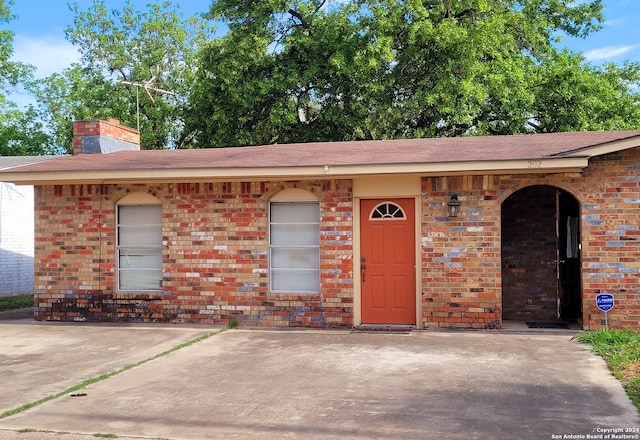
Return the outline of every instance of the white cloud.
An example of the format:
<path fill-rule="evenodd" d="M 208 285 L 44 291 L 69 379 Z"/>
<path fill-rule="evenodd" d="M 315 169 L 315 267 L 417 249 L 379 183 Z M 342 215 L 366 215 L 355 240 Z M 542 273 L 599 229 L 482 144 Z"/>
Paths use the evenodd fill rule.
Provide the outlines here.
<path fill-rule="evenodd" d="M 68 42 L 61 37 L 53 36 L 24 37 L 17 34 L 14 38 L 14 53 L 12 59 L 34 65 L 37 69 L 36 76 L 40 78 L 46 77 L 56 72 L 60 72 L 64 69 L 70 66 L 70 64 L 79 60 L 80 56 L 77 50 Z"/>
<path fill-rule="evenodd" d="M 626 54 L 634 50 L 640 46 L 640 45 L 627 45 L 623 46 L 608 46 L 597 49 L 591 50 L 584 53 L 585 56 L 588 61 L 594 61 L 605 60 L 615 58 Z"/>
<path fill-rule="evenodd" d="M 604 25 L 610 27 L 620 27 L 625 25 L 628 21 L 628 17 L 624 16 L 616 19 L 609 19 L 604 22 Z"/>
<path fill-rule="evenodd" d="M 13 42 L 14 53 L 12 57 L 12 61 L 18 61 L 30 64 L 36 67 L 35 77 L 39 78 L 43 78 L 57 72 L 61 72 L 75 62 L 79 60 L 80 56 L 76 49 L 68 42 L 61 37 L 55 36 L 47 36 L 27 37 L 16 35 Z M 30 105 L 35 105 L 35 98 L 20 87 L 12 92 L 7 98 L 17 104 L 19 108 L 23 109 Z"/>

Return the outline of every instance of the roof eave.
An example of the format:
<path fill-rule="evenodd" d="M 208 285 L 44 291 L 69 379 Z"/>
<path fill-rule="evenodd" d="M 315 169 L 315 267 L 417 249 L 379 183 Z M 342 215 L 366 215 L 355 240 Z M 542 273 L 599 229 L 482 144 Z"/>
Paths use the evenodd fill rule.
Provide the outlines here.
<path fill-rule="evenodd" d="M 630 149 L 640 146 L 640 137 L 636 136 L 630 138 L 621 140 L 613 141 L 597 145 L 577 149 L 560 154 L 555 157 L 588 157 L 588 158 L 605 155 Z"/>
<path fill-rule="evenodd" d="M 588 165 L 588 157 L 562 157 L 564 158 L 527 159 L 496 161 L 482 161 L 400 164 L 337 165 L 286 167 L 237 168 L 157 169 L 109 170 L 98 170 L 0 173 L 0 181 L 30 185 L 73 184 L 93 184 L 127 182 L 178 182 L 193 181 L 265 179 L 276 180 L 332 178 L 342 178 L 371 175 L 413 174 L 428 176 L 456 175 L 553 173 L 580 172 Z"/>

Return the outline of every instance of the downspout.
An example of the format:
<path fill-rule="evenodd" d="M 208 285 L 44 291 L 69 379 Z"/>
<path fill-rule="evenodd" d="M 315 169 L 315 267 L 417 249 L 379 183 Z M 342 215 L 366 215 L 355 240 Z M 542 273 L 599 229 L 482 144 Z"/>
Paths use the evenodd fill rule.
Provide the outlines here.
<path fill-rule="evenodd" d="M 99 274 L 98 283 L 98 287 L 99 295 L 103 296 L 102 295 L 102 266 L 103 262 L 102 239 L 102 233 L 103 201 L 103 194 L 104 180 L 100 183 L 99 192 L 99 196 L 100 200 L 99 204 L 98 223 L 99 244 L 98 267 L 98 276 Z"/>

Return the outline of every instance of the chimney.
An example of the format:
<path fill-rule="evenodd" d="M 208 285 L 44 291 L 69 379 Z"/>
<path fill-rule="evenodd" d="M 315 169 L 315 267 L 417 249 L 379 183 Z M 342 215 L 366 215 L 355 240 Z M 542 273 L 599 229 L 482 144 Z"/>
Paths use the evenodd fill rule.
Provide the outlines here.
<path fill-rule="evenodd" d="M 73 129 L 73 154 L 103 154 L 127 150 L 140 150 L 140 131 L 121 125 L 118 119 L 107 119 L 105 120 L 86 120 L 74 122 Z"/>

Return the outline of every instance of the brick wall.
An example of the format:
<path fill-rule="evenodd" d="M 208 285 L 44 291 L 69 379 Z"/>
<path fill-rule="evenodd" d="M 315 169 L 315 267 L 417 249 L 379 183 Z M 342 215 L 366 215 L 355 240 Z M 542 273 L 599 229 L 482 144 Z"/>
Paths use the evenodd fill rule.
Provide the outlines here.
<path fill-rule="evenodd" d="M 352 243 L 352 198 L 350 181 L 330 181 L 286 183 L 249 182 L 164 184 L 148 186 L 86 185 L 46 186 L 37 188 L 36 284 L 38 303 L 36 318 L 55 320 L 133 321 L 228 324 L 233 319 L 244 325 L 336 327 L 353 325 Z M 321 210 L 321 295 L 279 295 L 268 292 L 268 199 L 286 187 L 298 187 L 311 191 L 319 197 Z M 148 192 L 159 199 L 163 206 L 163 293 L 119 293 L 115 291 L 115 205 L 120 198 L 135 191 Z"/>
<path fill-rule="evenodd" d="M 499 183 L 499 193 L 502 200 L 515 191 L 528 185 L 539 184 L 553 185 L 566 191 L 578 199 L 580 206 L 582 285 L 582 316 L 583 328 L 590 330 L 604 328 L 604 314 L 595 306 L 595 296 L 600 293 L 613 293 L 617 304 L 609 313 L 609 323 L 611 327 L 623 328 L 627 327 L 640 328 L 640 147 L 620 154 L 612 154 L 593 159 L 587 169 L 582 174 L 562 174 L 527 176 L 501 176 Z"/>
<path fill-rule="evenodd" d="M 594 160 L 585 174 L 585 179 L 574 184 L 580 183 L 582 207 L 583 249 L 582 254 L 583 286 L 583 317 L 590 330 L 604 327 L 604 315 L 595 305 L 596 294 L 609 293 L 614 295 L 616 303 L 614 309 L 609 312 L 609 326 L 621 328 L 628 327 L 636 328 L 640 326 L 640 147 L 624 154 L 612 154 Z"/>
<path fill-rule="evenodd" d="M 121 125 L 117 119 L 107 119 L 105 120 L 84 120 L 74 122 L 72 143 L 74 155 L 85 153 L 107 153 L 122 150 L 140 150 L 140 135 L 137 130 Z"/>
<path fill-rule="evenodd" d="M 422 319 L 424 327 L 494 328 L 500 326 L 501 318 L 500 234 L 500 203 L 498 199 L 496 182 L 492 176 L 460 177 L 425 178 L 422 182 L 422 292 Z M 461 204 L 459 217 L 448 218 L 446 204 L 452 193 L 457 193 Z"/>
<path fill-rule="evenodd" d="M 609 326 L 640 328 L 640 147 L 620 154 L 612 154 L 594 159 L 584 173 L 517 175 L 440 177 L 424 178 L 422 182 L 422 318 L 424 327 L 462 327 L 489 328 L 501 325 L 502 317 L 514 318 L 508 314 L 511 306 L 506 290 L 514 288 L 527 289 L 526 278 L 535 279 L 531 266 L 521 268 L 522 281 L 508 272 L 503 286 L 501 262 L 501 212 L 504 208 L 503 202 L 517 191 L 532 185 L 547 185 L 557 187 L 574 196 L 580 203 L 582 311 L 583 328 L 594 330 L 604 327 L 604 316 L 595 305 L 595 295 L 602 293 L 615 294 L 616 306 L 609 314 Z M 556 308 L 555 298 L 544 291 L 530 292 L 533 310 L 542 319 L 553 319 Z M 446 202 L 454 192 L 462 202 L 458 218 L 446 217 Z M 543 224 L 544 206 L 539 205 L 539 227 L 549 231 L 552 223 Z M 547 258 L 547 246 L 539 249 L 538 259 Z M 530 228 L 531 244 L 539 237 Z M 555 275 L 547 276 L 548 281 L 555 284 Z"/>
<path fill-rule="evenodd" d="M 33 187 L 29 186 L 17 186 L 12 184 L 0 182 L 0 296 L 7 296 L 33 293 L 34 244 Z"/>

